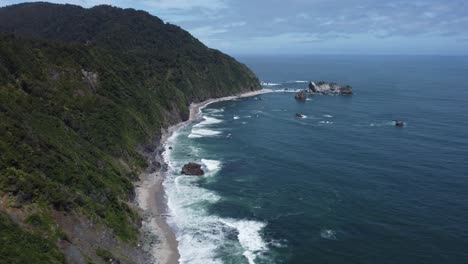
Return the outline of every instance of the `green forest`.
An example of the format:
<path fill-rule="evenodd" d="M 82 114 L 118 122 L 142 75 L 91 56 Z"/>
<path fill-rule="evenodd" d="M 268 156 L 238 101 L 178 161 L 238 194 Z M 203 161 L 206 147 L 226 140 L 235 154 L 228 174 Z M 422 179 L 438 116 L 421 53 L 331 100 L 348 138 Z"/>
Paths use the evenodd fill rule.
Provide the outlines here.
<path fill-rule="evenodd" d="M 248 68 L 221 52 L 208 48 L 184 30 L 141 11 L 103 6 L 86 9 L 77 6 L 34 3 L 0 8 L 0 196 L 0 242 L 8 247 L 0 247 L 1 263 L 24 263 L 12 248 L 26 248 L 36 263 L 61 263 L 63 257 L 57 249 L 56 242 L 62 240 L 73 241 L 54 222 L 53 212 L 63 212 L 82 215 L 110 227 L 120 240 L 136 245 L 139 235 L 139 216 L 129 203 L 134 197 L 134 183 L 148 164 L 140 150 L 157 143 L 161 129 L 187 119 L 189 103 L 211 98 L 235 94 L 260 88 L 258 80 Z M 9 215 L 15 210 L 21 211 L 22 219 L 10 219 Z"/>

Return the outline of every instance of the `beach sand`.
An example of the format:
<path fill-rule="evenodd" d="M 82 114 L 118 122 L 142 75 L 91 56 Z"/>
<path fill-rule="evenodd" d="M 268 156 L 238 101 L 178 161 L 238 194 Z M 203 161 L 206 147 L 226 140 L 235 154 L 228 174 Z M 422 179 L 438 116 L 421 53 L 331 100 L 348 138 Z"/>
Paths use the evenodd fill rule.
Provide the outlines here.
<path fill-rule="evenodd" d="M 143 247 L 148 247 L 154 259 L 154 264 L 175 264 L 179 263 L 178 243 L 175 234 L 167 222 L 165 217 L 169 215 L 167 204 L 167 200 L 162 183 L 165 177 L 163 169 L 160 169 L 153 173 L 143 173 L 140 178 L 142 180 L 136 185 L 137 201 L 138 205 L 143 212 L 143 228 L 145 235 L 145 239 Z M 200 117 L 200 113 L 203 108 L 212 103 L 240 98 L 253 96 L 274 91 L 270 89 L 263 89 L 237 95 L 219 98 L 211 99 L 198 103 L 192 103 L 190 106 L 190 116 L 188 120 L 173 126 L 169 127 L 167 131 L 162 131 L 160 143 L 156 151 L 156 161 L 162 164 L 161 168 L 165 168 L 162 156 L 165 146 L 166 140 L 177 130 L 184 127 Z"/>

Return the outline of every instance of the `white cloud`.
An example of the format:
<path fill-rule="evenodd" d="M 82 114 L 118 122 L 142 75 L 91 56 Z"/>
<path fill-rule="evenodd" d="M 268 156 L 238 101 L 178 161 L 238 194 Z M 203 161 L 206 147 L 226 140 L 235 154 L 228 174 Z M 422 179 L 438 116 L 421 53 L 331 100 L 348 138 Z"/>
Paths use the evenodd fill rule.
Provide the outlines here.
<path fill-rule="evenodd" d="M 282 23 L 287 21 L 287 19 L 278 17 L 277 17 L 273 19 L 273 23 Z"/>
<path fill-rule="evenodd" d="M 235 22 L 229 23 L 223 26 L 223 27 L 228 28 L 241 27 L 246 25 L 247 23 L 244 21 L 238 21 L 240 22 Z"/>
<path fill-rule="evenodd" d="M 224 33 L 228 31 L 226 28 L 215 28 L 211 26 L 204 26 L 196 28 L 195 28 L 188 30 L 191 34 L 202 41 L 210 38 L 214 35 Z"/>
<path fill-rule="evenodd" d="M 48 2 L 63 4 L 65 3 L 78 5 L 86 7 L 91 7 L 96 5 L 100 5 L 104 4 L 122 7 L 128 7 L 141 8 L 146 10 L 151 9 L 157 9 L 158 11 L 165 10 L 191 10 L 197 8 L 208 10 L 219 10 L 227 7 L 225 0 L 48 0 Z M 0 0 L 0 6 L 15 4 L 20 3 L 26 1 L 14 0 Z M 40 2 L 45 0 L 30 0 L 27 2 Z"/>
<path fill-rule="evenodd" d="M 306 19 L 306 20 L 311 18 L 310 15 L 304 12 L 300 12 L 302 13 L 297 14 L 297 17 L 301 19 Z"/>
<path fill-rule="evenodd" d="M 253 43 L 260 44 L 267 44 L 271 45 L 273 42 L 275 46 L 276 45 L 281 45 L 293 43 L 314 42 L 318 42 L 323 40 L 318 34 L 306 32 L 293 32 L 289 33 L 285 33 L 273 35 L 265 36 L 254 37 L 249 40 Z"/>
<path fill-rule="evenodd" d="M 210 10 L 218 10 L 228 7 L 224 0 L 145 0 L 140 3 L 153 8 L 168 9 L 191 10 L 191 9 L 198 8 Z"/>

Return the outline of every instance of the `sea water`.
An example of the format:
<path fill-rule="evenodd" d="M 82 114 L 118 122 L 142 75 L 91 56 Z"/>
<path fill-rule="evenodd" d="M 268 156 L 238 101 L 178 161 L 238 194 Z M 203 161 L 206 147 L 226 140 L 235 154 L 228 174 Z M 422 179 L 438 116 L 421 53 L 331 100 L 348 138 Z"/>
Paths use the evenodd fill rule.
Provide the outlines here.
<path fill-rule="evenodd" d="M 427 263 L 468 263 L 468 57 L 390 56 L 336 56 L 254 57 L 237 58 L 252 68 L 266 86 L 278 92 L 211 104 L 202 110 L 202 119 L 174 134 L 166 144 L 173 148 L 164 154 L 170 170 L 164 184 L 168 199 L 170 213 L 169 222 L 176 232 L 182 263 Z M 353 86 L 354 94 L 350 96 L 311 95 L 305 103 L 294 100 L 294 90 L 306 88 L 309 81 L 332 81 Z M 181 166 L 190 161 L 201 163 L 206 173 L 203 177 L 180 175 Z M 403 120 L 407 126 L 398 128 L 391 122 L 395 119 Z M 305 118 L 295 118 L 296 113 L 303 114 Z"/>

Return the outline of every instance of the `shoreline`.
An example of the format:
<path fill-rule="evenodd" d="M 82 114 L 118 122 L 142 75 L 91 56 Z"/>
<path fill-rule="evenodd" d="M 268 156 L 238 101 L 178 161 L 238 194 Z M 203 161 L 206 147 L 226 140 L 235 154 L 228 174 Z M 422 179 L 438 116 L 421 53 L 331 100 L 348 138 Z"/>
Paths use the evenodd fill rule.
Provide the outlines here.
<path fill-rule="evenodd" d="M 140 175 L 140 180 L 135 188 L 138 206 L 142 213 L 143 220 L 142 223 L 142 228 L 144 236 L 143 246 L 153 257 L 154 263 L 161 264 L 178 264 L 180 256 L 178 250 L 178 243 L 175 232 L 168 223 L 166 219 L 170 212 L 168 207 L 166 194 L 163 185 L 165 178 L 165 173 L 164 168 L 167 166 L 162 155 L 164 153 L 167 140 L 178 130 L 190 124 L 199 118 L 202 109 L 212 103 L 231 100 L 238 98 L 250 97 L 261 94 L 275 92 L 271 89 L 260 89 L 262 90 L 252 91 L 236 95 L 218 98 L 210 99 L 197 103 L 191 103 L 189 110 L 190 112 L 189 119 L 169 127 L 167 130 L 162 129 L 161 138 L 157 147 L 153 154 L 155 157 L 148 157 L 149 161 L 159 164 L 157 170 L 153 172 L 145 172 Z"/>

